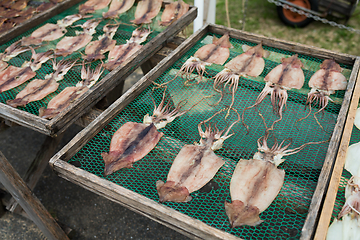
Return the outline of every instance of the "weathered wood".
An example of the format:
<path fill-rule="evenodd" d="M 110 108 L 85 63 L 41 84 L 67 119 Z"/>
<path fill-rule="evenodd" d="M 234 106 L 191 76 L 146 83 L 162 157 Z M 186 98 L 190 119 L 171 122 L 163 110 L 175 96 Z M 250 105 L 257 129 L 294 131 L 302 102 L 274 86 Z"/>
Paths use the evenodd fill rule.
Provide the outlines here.
<path fill-rule="evenodd" d="M 345 125 L 339 149 L 333 169 L 332 174 L 322 210 L 316 232 L 315 239 L 317 240 L 321 240 L 326 238 L 327 229 L 328 229 L 332 214 L 340 181 L 342 176 L 343 168 L 345 163 L 347 150 L 349 146 L 351 136 L 356 113 L 360 96 L 360 74 L 358 73 L 355 87 L 353 96 L 352 96 L 348 114 L 347 116 Z M 359 62 L 360 58 L 356 61 Z"/>
<path fill-rule="evenodd" d="M 15 198 L 30 217 L 48 239 L 58 240 L 61 239 L 69 239 L 66 235 L 51 216 L 41 203 L 31 191 L 15 170 L 13 168 L 6 159 L 4 155 L 0 151 L 0 181 L 11 194 Z"/>
<path fill-rule="evenodd" d="M 94 86 L 75 101 L 66 109 L 59 114 L 54 118 L 50 120 L 43 119 L 37 116 L 18 109 L 7 106 L 6 104 L 0 103 L 0 116 L 22 125 L 50 136 L 55 136 L 63 132 L 82 115 L 87 112 L 108 93 L 116 87 L 117 85 L 122 84 L 126 77 L 130 75 L 136 68 L 135 67 L 140 65 L 149 59 L 154 54 L 161 49 L 168 39 L 176 35 L 185 27 L 191 23 L 196 16 L 197 12 L 196 7 L 191 7 L 187 13 L 155 37 L 145 45 L 135 54 L 128 59 L 122 64 L 111 72 Z"/>
<path fill-rule="evenodd" d="M 96 176 L 83 170 L 77 168 L 63 161 L 55 161 L 54 170 L 60 174 L 60 176 L 93 192 L 99 194 L 136 212 L 151 218 L 156 221 L 172 228 L 176 230 L 180 230 L 187 233 L 187 236 L 203 239 L 225 239 L 229 240 L 234 239 L 238 240 L 240 239 L 228 233 L 215 229 L 200 221 L 183 214 L 134 192 L 106 180 L 99 178 Z M 70 179 L 66 178 L 69 176 L 75 176 Z"/>
<path fill-rule="evenodd" d="M 48 136 L 45 140 L 37 154 L 35 158 L 32 162 L 25 175 L 23 178 L 24 181 L 32 191 L 35 187 L 43 172 L 48 164 L 49 161 L 56 151 L 59 144 L 60 144 L 63 134 L 60 134 L 58 137 L 54 138 Z M 20 214 L 22 210 L 17 201 L 13 197 L 9 202 L 6 208 L 13 213 Z"/>
<path fill-rule="evenodd" d="M 335 58 L 337 62 L 346 64 L 353 65 L 355 60 L 356 56 L 340 53 L 328 50 L 289 41 L 281 40 L 260 35 L 226 27 L 218 25 L 209 24 L 209 31 L 219 34 L 223 34 L 228 31 L 231 37 L 236 38 L 242 40 L 258 43 L 262 42 L 266 46 L 272 47 L 289 51 L 307 55 L 322 59 Z"/>
<path fill-rule="evenodd" d="M 54 16 L 62 12 L 83 0 L 65 0 L 62 2 L 57 4 L 51 8 L 48 9 L 42 12 L 37 14 L 30 19 L 14 27 L 8 31 L 1 34 L 0 35 L 0 45 L 7 43 L 7 42 L 23 33 L 36 26 L 40 24 Z"/>
<path fill-rule="evenodd" d="M 344 98 L 342 106 L 338 115 L 337 122 L 333 131 L 332 137 L 329 145 L 328 150 L 323 166 L 322 170 L 319 177 L 318 184 L 313 196 L 312 201 L 302 232 L 302 239 L 312 239 L 314 236 L 317 222 L 321 209 L 320 209 L 329 182 L 330 176 L 339 147 L 339 145 L 343 132 L 346 119 L 348 112 L 351 99 L 357 79 L 358 71 L 353 71 L 348 82 L 347 89 Z M 360 58 L 356 58 L 355 64 L 352 68 L 358 70 L 360 66 Z"/>

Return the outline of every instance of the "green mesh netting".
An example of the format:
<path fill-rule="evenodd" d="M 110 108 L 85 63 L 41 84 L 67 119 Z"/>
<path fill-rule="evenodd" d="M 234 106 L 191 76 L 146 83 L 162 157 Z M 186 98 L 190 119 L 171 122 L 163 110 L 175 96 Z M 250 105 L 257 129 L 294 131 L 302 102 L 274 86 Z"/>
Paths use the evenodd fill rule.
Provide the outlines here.
<path fill-rule="evenodd" d="M 267 210 L 261 213 L 260 218 L 265 221 L 256 227 L 247 226 L 231 228 L 224 209 L 224 201 L 230 202 L 229 186 L 232 174 L 239 159 L 250 159 L 257 150 L 257 139 L 264 135 L 265 129 L 262 120 L 254 108 L 245 113 L 245 122 L 250 126 L 250 132 L 247 136 L 245 128 L 239 123 L 233 127 L 234 135 L 226 141 L 222 149 L 215 151 L 217 155 L 223 158 L 226 162 L 208 185 L 192 194 L 193 199 L 187 203 L 177 203 L 167 202 L 163 204 L 211 226 L 245 239 L 299 239 L 301 232 L 327 151 L 328 144 L 310 145 L 299 153 L 286 157 L 286 161 L 278 167 L 284 169 L 286 173 L 284 184 L 279 194 Z M 159 104 L 163 93 L 161 89 L 153 90 L 154 85 L 150 86 L 94 137 L 74 156 L 69 160 L 71 164 L 158 202 L 158 197 L 155 184 L 157 180 L 165 181 L 173 160 L 182 147 L 186 144 L 192 144 L 199 141 L 198 124 L 231 103 L 231 94 L 227 94 L 218 106 L 212 106 L 218 101 L 220 94 L 213 91 L 213 77 L 224 67 L 213 65 L 208 67 L 202 83 L 184 87 L 184 80 L 180 76 L 174 81 L 168 84 L 167 91 L 171 101 L 175 104 L 186 98 L 188 108 L 204 97 L 215 93 L 214 97 L 204 99 L 188 113 L 178 118 L 161 130 L 164 134 L 157 146 L 141 160 L 136 162 L 132 168 L 120 170 L 106 177 L 103 176 L 104 164 L 100 153 L 109 151 L 110 142 L 114 132 L 127 122 L 142 122 L 144 115 L 153 111 L 152 98 Z M 296 121 L 306 115 L 309 109 L 305 110 L 307 83 L 314 72 L 319 69 L 322 60 L 300 54 L 300 58 L 304 65 L 304 72 L 306 79 L 303 92 L 297 91 L 288 91 L 289 97 L 283 120 L 276 125 L 274 133 L 278 140 L 289 138 L 293 139 L 292 149 L 308 142 L 328 140 L 334 128 L 344 93 L 344 91 L 338 91 L 331 96 L 336 103 L 329 104 L 323 114 L 318 114 L 319 121 L 322 125 L 325 131 L 321 129 L 312 114 L 306 119 L 294 125 Z M 253 104 L 264 86 L 263 79 L 269 71 L 279 64 L 282 57 L 293 55 L 294 53 L 264 46 L 272 53 L 266 60 L 265 71 L 257 78 L 241 78 L 235 97 L 234 108 L 238 110 L 240 114 L 244 108 Z M 202 46 L 212 41 L 212 34 L 210 33 L 199 41 L 185 54 L 159 77 L 156 82 L 160 84 L 172 80 L 185 61 L 190 57 Z M 266 120 L 268 126 L 278 118 L 272 111 L 269 95 L 258 108 Z M 223 114 L 218 115 L 215 120 L 220 129 L 228 126 L 238 118 L 232 110 L 226 121 Z M 241 44 L 256 45 L 249 42 L 231 39 L 234 48 L 230 49 L 231 55 L 229 60 L 242 53 Z M 344 69 L 343 74 L 349 79 L 352 66 L 340 65 Z M 271 138 L 270 145 L 275 141 Z"/>
<path fill-rule="evenodd" d="M 71 69 L 59 83 L 58 90 L 39 101 L 29 103 L 24 107 L 18 107 L 22 110 L 38 116 L 40 107 L 46 107 L 50 100 L 68 86 L 75 86 L 81 79 L 81 55 L 85 53 L 85 47 L 66 57 L 65 59 L 74 60 L 79 59 L 79 64 Z M 113 39 L 117 41 L 117 45 L 125 44 L 126 40 L 130 39 L 132 33 L 137 27 L 136 25 L 132 25 L 130 21 L 134 19 L 134 14 L 137 6 L 133 6 L 132 8 L 115 20 L 103 20 L 97 27 L 92 41 L 98 40 L 98 37 L 104 34 L 103 27 L 108 23 L 121 23 Z M 78 12 L 79 5 L 84 3 L 84 1 L 55 16 L 34 28 L 15 38 L 0 47 L 0 53 L 4 52 L 8 46 L 24 37 L 30 36 L 33 31 L 47 23 L 55 23 L 66 16 L 79 13 Z M 6 103 L 7 100 L 14 99 L 19 92 L 24 89 L 31 79 L 23 84 L 13 89 L 0 93 L 0 103 Z M 153 23 L 143 27 L 149 27 L 153 31 L 142 45 L 144 45 L 166 28 L 158 25 L 162 12 L 160 12 L 157 17 L 153 19 Z M 44 79 L 45 75 L 52 73 L 53 69 L 52 63 L 50 60 L 44 63 L 40 69 L 36 71 L 36 75 L 33 79 Z M 29 61 L 31 58 L 31 52 L 27 51 L 10 60 L 9 65 L 20 67 L 25 61 Z M 67 33 L 63 36 L 76 36 L 76 31 L 82 31 L 82 27 L 73 27 L 84 23 L 91 18 L 85 18 L 76 22 L 71 26 L 67 27 Z M 49 42 L 43 42 L 40 48 L 35 49 L 36 52 L 44 52 L 50 49 L 55 49 L 56 45 L 62 38 Z M 92 16 L 92 18 L 102 18 L 102 13 L 107 11 L 107 8 L 96 11 Z M 91 63 L 91 68 L 95 69 L 98 64 L 100 64 L 100 60 Z M 99 81 L 105 77 L 110 71 L 105 70 L 99 79 Z M 64 57 L 57 57 L 56 62 L 60 61 Z M 108 53 L 105 53 L 105 61 L 107 58 Z"/>

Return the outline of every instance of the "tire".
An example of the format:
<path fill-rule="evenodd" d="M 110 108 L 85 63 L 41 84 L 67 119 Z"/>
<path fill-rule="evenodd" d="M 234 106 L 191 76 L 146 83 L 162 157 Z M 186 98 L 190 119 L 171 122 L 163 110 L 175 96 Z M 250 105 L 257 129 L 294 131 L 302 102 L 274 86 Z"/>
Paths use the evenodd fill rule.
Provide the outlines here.
<path fill-rule="evenodd" d="M 314 20 L 312 18 L 308 18 L 304 15 L 300 15 L 291 11 L 292 10 L 285 9 L 280 6 L 277 7 L 277 12 L 279 17 L 282 22 L 289 26 L 293 27 L 297 27 L 301 28 L 306 26 Z M 310 9 L 314 11 L 318 11 L 318 7 L 317 0 L 287 0 L 290 2 L 296 5 L 298 5 L 304 8 Z"/>

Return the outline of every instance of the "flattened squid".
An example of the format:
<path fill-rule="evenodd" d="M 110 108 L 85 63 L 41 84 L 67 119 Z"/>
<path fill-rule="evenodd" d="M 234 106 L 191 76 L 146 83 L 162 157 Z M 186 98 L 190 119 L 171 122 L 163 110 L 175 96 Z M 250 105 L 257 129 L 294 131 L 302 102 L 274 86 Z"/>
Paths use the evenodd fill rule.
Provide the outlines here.
<path fill-rule="evenodd" d="M 103 18 L 117 18 L 120 14 L 125 12 L 129 10 L 134 4 L 135 0 L 112 0 L 108 12 L 103 13 Z"/>
<path fill-rule="evenodd" d="M 0 54 L 0 72 L 5 69 L 8 65 L 7 62 L 14 57 L 23 52 L 30 50 L 30 48 L 22 47 L 20 41 L 17 41 L 6 48 L 4 52 Z"/>
<path fill-rule="evenodd" d="M 54 72 L 45 76 L 45 80 L 39 79 L 32 80 L 22 91 L 18 93 L 15 99 L 7 101 L 7 104 L 13 107 L 24 106 L 30 102 L 41 100 L 49 94 L 56 91 L 59 85 L 58 81 L 62 80 L 64 76 L 77 61 L 72 62 L 63 60 L 57 63 L 53 62 L 53 66 Z"/>
<path fill-rule="evenodd" d="M 81 14 L 92 13 L 96 11 L 104 8 L 108 6 L 111 0 L 88 0 L 83 4 L 79 6 L 79 13 Z"/>
<path fill-rule="evenodd" d="M 35 71 L 39 69 L 43 63 L 47 61 L 53 57 L 51 50 L 41 53 L 35 53 L 34 49 L 31 48 L 32 53 L 32 57 L 30 61 L 23 64 L 22 67 L 10 66 L 4 70 L 0 72 L 0 93 L 16 87 L 22 84 L 32 78 L 36 75 Z"/>
<path fill-rule="evenodd" d="M 243 49 L 245 52 L 239 55 L 230 61 L 225 65 L 225 69 L 223 70 L 215 76 L 214 84 L 213 86 L 216 91 L 222 93 L 218 103 L 222 100 L 223 96 L 223 90 L 219 90 L 218 87 L 224 83 L 223 89 L 228 85 L 231 90 L 232 94 L 232 101 L 229 107 L 232 107 L 234 103 L 234 96 L 236 91 L 238 87 L 239 78 L 242 76 L 250 76 L 255 77 L 259 76 L 262 72 L 265 66 L 265 62 L 263 58 L 268 57 L 270 53 L 262 48 L 262 42 L 256 46 L 252 47 L 243 44 Z"/>
<path fill-rule="evenodd" d="M 182 0 L 178 0 L 180 1 L 172 2 L 166 5 L 161 17 L 161 20 L 159 24 L 163 26 L 167 26 L 171 24 L 173 22 L 182 17 L 189 9 L 189 4 L 187 4 Z"/>
<path fill-rule="evenodd" d="M 160 11 L 162 4 L 162 0 L 141 0 L 140 2 L 139 0 L 135 13 L 135 19 L 130 21 L 136 24 L 140 24 L 151 23 L 153 18 L 155 18 Z"/>
<path fill-rule="evenodd" d="M 225 132 L 225 128 L 221 131 L 217 128 L 216 124 L 208 123 L 214 117 L 224 110 L 222 110 L 208 119 L 201 122 L 198 126 L 200 137 L 200 144 L 196 145 L 185 145 L 177 155 L 172 165 L 168 174 L 166 183 L 160 180 L 156 181 L 156 186 L 158 193 L 160 202 L 172 201 L 175 202 L 189 202 L 192 198 L 189 194 L 201 188 L 212 179 L 225 162 L 222 158 L 217 156 L 214 152 L 222 147 L 224 141 L 233 135 L 235 133 L 229 134 L 231 129 L 236 123 L 240 121 L 240 117 L 236 110 L 235 111 L 238 116 L 238 120 L 232 123 Z M 204 132 L 202 128 L 203 124 L 205 128 Z"/>
<path fill-rule="evenodd" d="M 284 182 L 285 171 L 276 167 L 284 161 L 283 157 L 299 152 L 306 146 L 312 144 L 318 144 L 326 142 L 311 142 L 294 149 L 287 149 L 291 144 L 291 138 L 286 146 L 285 143 L 288 139 L 283 140 L 279 145 L 275 139 L 274 145 L 270 148 L 268 147 L 267 142 L 270 133 L 267 130 L 265 136 L 258 139 L 258 152 L 249 160 L 241 159 L 238 163 L 233 174 L 230 184 L 231 203 L 225 202 L 225 210 L 230 222 L 231 226 L 234 227 L 245 225 L 255 226 L 263 222 L 260 219 L 259 214 L 267 209 L 276 197 L 280 191 Z"/>
<path fill-rule="evenodd" d="M 243 110 L 242 118 L 242 122 L 245 127 L 249 130 L 247 126 L 244 121 L 244 115 L 245 111 L 251 108 L 258 106 L 265 98 L 269 93 L 271 96 L 271 101 L 273 110 L 280 118 L 274 122 L 271 128 L 275 125 L 274 124 L 282 119 L 282 111 L 285 106 L 286 109 L 286 103 L 288 96 L 286 91 L 294 88 L 298 89 L 302 88 L 305 80 L 304 74 L 302 70 L 303 64 L 298 57 L 297 53 L 290 57 L 281 59 L 281 64 L 277 66 L 268 73 L 264 79 L 266 83 L 264 88 L 257 98 L 255 104 L 251 106 L 247 107 Z"/>
<path fill-rule="evenodd" d="M 309 114 L 305 117 L 297 121 L 300 121 L 306 118 L 310 115 L 311 111 L 311 106 L 314 102 L 319 105 L 319 109 L 314 115 L 315 119 L 317 114 L 324 110 L 328 104 L 329 99 L 331 101 L 330 95 L 334 93 L 337 90 L 346 90 L 347 84 L 347 80 L 345 76 L 341 74 L 342 70 L 339 64 L 333 59 L 327 59 L 320 65 L 320 69 L 313 74 L 309 81 L 309 87 L 311 87 L 311 91 L 308 94 L 306 104 L 309 104 L 309 110 L 310 108 Z"/>
<path fill-rule="evenodd" d="M 74 14 L 76 15 L 70 15 L 61 20 L 57 20 L 57 24 L 48 23 L 44 25 L 36 30 L 28 37 L 23 37 L 21 41 L 22 46 L 38 45 L 42 43 L 44 41 L 52 41 L 60 38 L 65 35 L 67 31 L 66 27 L 71 25 L 75 22 L 83 18 L 85 16 L 78 14 Z"/>
<path fill-rule="evenodd" d="M 326 240 L 352 240 L 359 239 L 360 231 L 360 176 L 352 176 L 347 185 L 345 189 L 345 195 L 346 201 L 344 205 L 337 218 L 333 222 L 330 226 L 328 230 Z"/>
<path fill-rule="evenodd" d="M 121 45 L 117 45 L 109 51 L 108 59 L 106 64 L 104 64 L 104 68 L 109 69 L 107 70 L 111 71 L 120 65 L 142 47 L 141 43 L 145 41 L 147 37 L 150 33 L 150 29 L 141 29 L 137 29 L 136 28 L 132 34 L 132 37 L 128 40 L 126 44 Z"/>
<path fill-rule="evenodd" d="M 43 118 L 49 119 L 53 118 L 65 109 L 74 101 L 77 99 L 94 85 L 104 70 L 102 68 L 102 64 L 98 65 L 95 70 L 91 70 L 89 66 L 86 70 L 84 62 L 83 61 L 83 66 L 81 72 L 81 78 L 84 80 L 76 85 L 77 86 L 67 87 L 52 99 L 51 99 L 46 108 L 39 108 L 39 116 Z"/>
<path fill-rule="evenodd" d="M 167 82 L 160 85 L 165 85 L 173 81 L 177 78 L 179 74 L 185 75 L 186 79 L 185 85 L 187 85 L 191 82 L 195 80 L 188 77 L 196 70 L 200 78 L 197 83 L 201 82 L 203 75 L 205 71 L 205 67 L 210 65 L 214 63 L 216 64 L 223 65 L 230 56 L 230 50 L 228 49 L 232 47 L 229 39 L 229 35 L 230 34 L 226 33 L 219 39 L 214 36 L 213 38 L 213 42 L 202 47 L 195 52 L 194 56 L 189 58 L 182 66 L 179 71 L 171 81 Z"/>
<path fill-rule="evenodd" d="M 55 53 L 57 56 L 61 56 L 65 57 L 70 54 L 80 49 L 81 48 L 86 46 L 92 39 L 92 35 L 96 32 L 95 28 L 97 27 L 101 20 L 96 19 L 87 20 L 84 24 L 80 25 L 83 29 L 83 32 L 77 32 L 77 36 L 71 37 L 65 37 L 58 42 L 56 46 Z"/>
<path fill-rule="evenodd" d="M 85 53 L 86 55 L 82 58 L 88 61 L 92 61 L 105 58 L 104 53 L 105 53 L 109 51 L 115 47 L 116 42 L 117 41 L 112 39 L 116 32 L 119 26 L 120 25 L 112 25 L 108 24 L 103 27 L 103 32 L 104 30 L 105 34 L 101 36 L 99 36 L 99 40 L 90 42 L 86 47 L 85 49 Z"/>
<path fill-rule="evenodd" d="M 156 146 L 163 134 L 164 133 L 158 131 L 176 118 L 188 112 L 190 110 L 182 110 L 183 105 L 181 102 L 175 107 L 170 106 L 170 100 L 165 105 L 165 90 L 162 101 L 157 108 L 154 99 L 153 102 L 155 107 L 152 116 L 146 115 L 144 118 L 143 123 L 131 122 L 127 122 L 116 131 L 112 138 L 110 146 L 110 150 L 107 154 L 105 152 L 101 154 L 104 160 L 105 165 L 104 172 L 104 176 L 109 175 L 123 168 L 128 168 L 132 167 L 133 163 L 141 159 L 145 156 Z"/>

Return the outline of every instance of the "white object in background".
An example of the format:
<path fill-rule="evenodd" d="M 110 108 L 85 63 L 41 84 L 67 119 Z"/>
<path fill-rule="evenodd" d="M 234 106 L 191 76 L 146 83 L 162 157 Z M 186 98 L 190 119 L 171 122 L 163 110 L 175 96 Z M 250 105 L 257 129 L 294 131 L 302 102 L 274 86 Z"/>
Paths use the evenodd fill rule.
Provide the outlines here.
<path fill-rule="evenodd" d="M 358 108 L 356 112 L 354 124 L 359 130 L 360 128 L 360 108 Z"/>
<path fill-rule="evenodd" d="M 204 19 L 205 1 L 209 1 L 208 8 L 207 17 L 206 22 L 215 24 L 216 8 L 216 0 L 195 0 L 194 3 L 194 4 L 198 9 L 198 13 L 197 17 L 194 21 L 193 30 L 195 32 L 202 27 L 204 23 Z"/>

